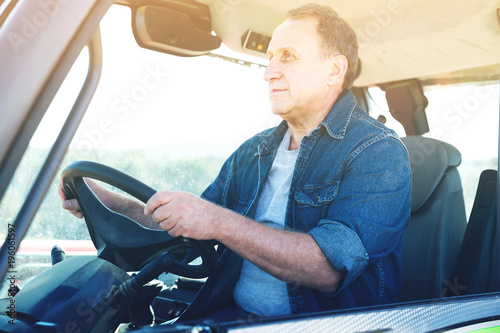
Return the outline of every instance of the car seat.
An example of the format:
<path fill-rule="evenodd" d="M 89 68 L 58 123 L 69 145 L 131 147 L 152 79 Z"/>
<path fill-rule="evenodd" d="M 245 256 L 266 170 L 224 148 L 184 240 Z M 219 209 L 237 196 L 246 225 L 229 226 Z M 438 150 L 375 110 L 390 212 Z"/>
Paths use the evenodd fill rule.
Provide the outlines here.
<path fill-rule="evenodd" d="M 500 291 L 500 257 L 498 240 L 497 203 L 497 170 L 484 170 L 480 177 L 476 194 L 470 217 L 462 244 L 455 271 L 446 289 L 446 296 L 457 296 Z"/>
<path fill-rule="evenodd" d="M 457 168 L 461 162 L 461 153 L 451 145 L 441 141 L 420 136 L 409 136 L 402 139 L 409 152 L 412 175 L 412 196 L 410 221 L 407 228 L 403 253 L 402 272 L 403 279 L 402 286 L 399 296 L 400 301 L 407 301 L 438 298 L 442 296 L 445 284 L 453 271 L 467 223 L 461 180 Z"/>

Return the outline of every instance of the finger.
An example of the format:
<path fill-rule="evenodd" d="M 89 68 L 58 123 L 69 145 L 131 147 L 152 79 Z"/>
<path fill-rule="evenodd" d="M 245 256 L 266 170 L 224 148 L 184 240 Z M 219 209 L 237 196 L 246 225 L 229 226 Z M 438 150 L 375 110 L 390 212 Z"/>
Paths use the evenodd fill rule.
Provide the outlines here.
<path fill-rule="evenodd" d="M 184 228 L 179 227 L 177 224 L 171 223 L 168 221 L 164 221 L 160 223 L 161 228 L 169 233 L 170 236 L 175 237 L 183 236 L 182 233 L 182 229 Z"/>
<path fill-rule="evenodd" d="M 166 191 L 161 191 L 163 192 L 158 192 L 153 195 L 148 201 L 144 209 L 144 213 L 145 215 L 149 215 L 151 214 L 159 207 L 167 204 L 173 200 L 173 197 L 172 192 Z"/>
<path fill-rule="evenodd" d="M 80 211 L 80 207 L 76 199 L 69 199 L 71 200 L 66 200 L 62 202 L 62 205 L 63 209 L 70 210 Z"/>
<path fill-rule="evenodd" d="M 58 193 L 60 197 L 61 201 L 66 201 L 67 199 L 67 197 L 65 193 L 64 192 L 62 184 L 60 183 L 58 187 Z"/>
<path fill-rule="evenodd" d="M 79 211 L 70 211 L 74 216 L 80 219 L 84 218 L 83 217 L 83 213 L 82 212 L 78 210 Z"/>
<path fill-rule="evenodd" d="M 163 205 L 159 207 L 155 209 L 155 210 L 151 215 L 154 222 L 159 223 L 165 222 L 171 218 L 173 214 L 173 210 L 167 205 Z M 173 222 L 172 220 L 169 221 Z"/>

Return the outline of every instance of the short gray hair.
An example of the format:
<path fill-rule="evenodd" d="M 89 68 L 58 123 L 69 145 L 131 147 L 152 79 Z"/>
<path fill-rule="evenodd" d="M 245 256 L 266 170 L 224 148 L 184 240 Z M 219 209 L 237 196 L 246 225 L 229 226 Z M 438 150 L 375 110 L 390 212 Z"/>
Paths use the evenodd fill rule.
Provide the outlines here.
<path fill-rule="evenodd" d="M 342 88 L 347 89 L 351 88 L 361 69 L 358 54 L 359 47 L 357 37 L 355 33 L 348 23 L 343 20 L 330 6 L 324 6 L 312 3 L 287 11 L 287 18 L 294 20 L 303 19 L 309 17 L 315 17 L 318 21 L 317 30 L 322 42 L 322 47 L 325 56 L 333 56 L 337 54 L 342 54 L 347 58 L 348 64 L 348 68 L 344 80 Z"/>

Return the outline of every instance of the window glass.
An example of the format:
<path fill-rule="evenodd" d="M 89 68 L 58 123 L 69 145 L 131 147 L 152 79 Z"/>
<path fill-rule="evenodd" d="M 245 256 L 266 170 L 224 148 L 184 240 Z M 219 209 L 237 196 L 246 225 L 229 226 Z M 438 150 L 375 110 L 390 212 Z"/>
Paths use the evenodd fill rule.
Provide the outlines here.
<path fill-rule="evenodd" d="M 426 136 L 441 140 L 452 144 L 461 152 L 462 162 L 458 169 L 461 176 L 467 213 L 469 217 L 475 195 L 480 174 L 485 169 L 497 169 L 499 111 L 498 107 L 499 95 L 498 83 L 484 82 L 478 82 L 477 84 L 461 85 L 441 87 L 433 87 L 424 91 L 430 103 L 426 111 L 430 132 Z"/>
<path fill-rule="evenodd" d="M 252 135 L 280 122 L 270 111 L 266 84 L 263 79 L 264 69 L 259 66 L 246 66 L 212 57 L 180 58 L 140 48 L 134 40 L 130 24 L 131 18 L 130 8 L 122 6 L 113 6 L 101 22 L 103 53 L 103 72 L 97 91 L 64 159 L 61 168 L 76 160 L 90 160 L 111 166 L 128 173 L 156 189 L 171 189 L 188 191 L 199 195 L 216 176 L 222 164 L 232 151 Z M 18 279 L 23 281 L 50 266 L 50 251 L 53 245 L 63 245 L 68 256 L 89 254 L 93 250 L 85 223 L 62 209 L 57 190 L 60 177 L 58 172 L 18 252 Z M 86 48 L 74 65 L 38 128 L 0 206 L 0 218 L 5 225 L 12 223 L 21 207 L 81 88 L 88 69 L 88 56 Z M 227 55 L 229 51 L 222 49 L 216 51 Z M 266 60 L 254 59 L 262 64 Z"/>
<path fill-rule="evenodd" d="M 0 218 L 4 224 L 13 223 L 27 196 L 50 150 L 79 92 L 84 81 L 88 64 L 88 53 L 86 47 L 81 53 L 58 91 L 49 108 L 39 124 L 19 165 L 0 204 Z"/>
<path fill-rule="evenodd" d="M 0 203 L 0 221 L 5 227 L 0 232 L 0 237 L 5 239 L 8 226 L 14 223 L 38 174 L 65 120 L 69 113 L 85 79 L 88 66 L 88 50 L 84 48 L 61 86 L 34 134 Z M 22 284 L 51 266 L 50 250 L 55 245 L 60 245 L 60 239 L 76 239 L 80 237 L 88 240 L 88 233 L 82 224 L 66 223 L 62 218 L 63 214 L 57 194 L 57 186 L 58 180 L 54 180 L 32 223 L 28 232 L 20 244 L 18 239 L 15 239 L 15 243 L 19 248 L 15 258 L 16 280 Z M 7 294 L 9 283 L 1 285 L 0 298 Z"/>
<path fill-rule="evenodd" d="M 423 136 L 440 140 L 451 144 L 459 150 L 462 156 L 462 162 L 458 169 L 461 177 L 467 214 L 469 216 L 474 200 L 480 173 L 486 169 L 497 169 L 498 137 L 498 128 L 499 124 L 498 113 L 499 90 L 497 82 L 478 82 L 474 84 L 468 84 L 424 87 L 424 93 L 430 103 L 425 109 L 430 131 Z M 370 115 L 384 121 L 387 126 L 393 129 L 402 137 L 406 135 L 404 129 L 400 123 L 391 116 L 385 97 L 385 93 L 377 87 L 371 87 L 369 91 Z"/>
<path fill-rule="evenodd" d="M 403 126 L 397 120 L 393 118 L 390 112 L 385 95 L 384 91 L 377 87 L 370 87 L 368 90 L 368 102 L 370 110 L 369 114 L 376 119 L 380 121 L 388 127 L 394 130 L 401 137 L 405 136 L 405 132 Z"/>
<path fill-rule="evenodd" d="M 189 191 L 198 195 L 213 181 L 226 158 L 245 140 L 254 134 L 276 124 L 279 120 L 270 112 L 266 84 L 263 79 L 264 70 L 258 66 L 248 67 L 211 57 L 182 58 L 140 48 L 134 40 L 130 24 L 130 9 L 123 6 L 113 6 L 101 23 L 103 51 L 103 72 L 99 86 L 63 162 L 63 167 L 74 161 L 83 160 L 95 161 L 113 167 L 129 174 L 158 190 L 168 189 Z M 41 238 L 82 240 L 90 239 L 84 223 L 60 208 L 56 178 L 29 233 L 30 237 Z M 56 133 L 55 124 L 65 117 L 60 113 L 64 106 L 50 118 L 48 129 L 39 134 L 33 141 L 33 146 L 43 148 L 51 145 Z"/>

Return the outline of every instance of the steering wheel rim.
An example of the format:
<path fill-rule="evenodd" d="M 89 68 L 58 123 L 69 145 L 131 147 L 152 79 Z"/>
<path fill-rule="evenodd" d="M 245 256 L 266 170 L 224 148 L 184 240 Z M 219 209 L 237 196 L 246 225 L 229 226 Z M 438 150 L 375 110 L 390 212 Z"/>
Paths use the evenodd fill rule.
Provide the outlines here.
<path fill-rule="evenodd" d="M 141 269 L 157 256 L 165 252 L 189 251 L 196 250 L 202 259 L 202 263 L 197 265 L 190 265 L 178 258 L 169 268 L 169 272 L 179 275 L 192 278 L 205 278 L 215 269 L 217 258 L 215 250 L 211 241 L 203 241 L 180 237 L 173 238 L 166 231 L 149 229 L 128 217 L 110 210 L 100 201 L 84 181 L 84 177 L 98 180 L 118 188 L 145 203 L 158 191 L 127 174 L 105 165 L 88 161 L 78 161 L 69 165 L 63 170 L 61 179 L 64 192 L 69 199 L 75 198 L 79 204 L 92 240 L 98 251 L 98 257 L 105 259 L 127 271 L 137 271 Z"/>

